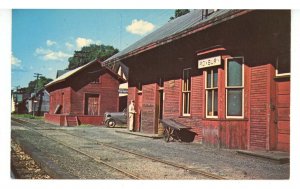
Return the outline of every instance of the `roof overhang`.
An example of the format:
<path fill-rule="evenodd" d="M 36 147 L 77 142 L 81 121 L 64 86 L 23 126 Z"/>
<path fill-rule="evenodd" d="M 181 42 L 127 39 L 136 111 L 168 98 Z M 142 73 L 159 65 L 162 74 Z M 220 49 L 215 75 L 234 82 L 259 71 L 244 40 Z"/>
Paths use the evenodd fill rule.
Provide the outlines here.
<path fill-rule="evenodd" d="M 68 72 L 62 75 L 51 82 L 45 85 L 45 88 L 49 88 L 49 87 L 65 81 L 72 76 L 88 67 L 96 63 L 99 63 L 102 68 L 102 63 L 98 60 L 96 59 L 82 66 Z"/>
<path fill-rule="evenodd" d="M 103 65 L 106 66 L 112 63 L 115 63 L 120 61 L 131 57 L 158 47 L 182 38 L 207 29 L 221 23 L 235 18 L 253 11 L 254 10 L 234 10 L 223 14 L 215 17 L 215 18 L 207 20 L 206 22 L 203 22 L 195 26 L 169 36 L 157 41 L 150 43 L 139 48 L 133 50 L 125 54 L 120 56 L 103 62 Z"/>

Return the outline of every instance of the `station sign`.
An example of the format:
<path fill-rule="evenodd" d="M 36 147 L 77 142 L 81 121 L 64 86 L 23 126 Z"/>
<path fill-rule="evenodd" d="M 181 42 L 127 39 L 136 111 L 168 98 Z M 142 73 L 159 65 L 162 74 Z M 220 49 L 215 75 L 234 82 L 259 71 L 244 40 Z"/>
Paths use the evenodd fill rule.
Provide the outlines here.
<path fill-rule="evenodd" d="M 120 89 L 118 90 L 119 94 L 128 94 L 128 89 Z"/>
<path fill-rule="evenodd" d="M 221 56 L 214 56 L 216 57 L 212 57 L 204 59 L 198 60 L 198 69 L 200 69 L 208 67 L 216 66 L 221 65 Z"/>

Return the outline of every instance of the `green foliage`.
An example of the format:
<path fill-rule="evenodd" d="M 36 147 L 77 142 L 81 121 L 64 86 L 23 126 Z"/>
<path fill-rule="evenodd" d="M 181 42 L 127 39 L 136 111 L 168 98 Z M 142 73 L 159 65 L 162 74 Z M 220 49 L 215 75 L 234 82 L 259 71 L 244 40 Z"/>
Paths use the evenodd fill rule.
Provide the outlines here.
<path fill-rule="evenodd" d="M 71 70 L 83 65 L 95 59 L 100 59 L 98 60 L 103 61 L 105 60 L 111 56 L 119 52 L 119 50 L 114 48 L 113 46 L 105 45 L 100 45 L 92 44 L 89 46 L 81 47 L 83 48 L 79 51 L 75 51 L 73 57 L 70 57 L 69 60 L 69 64 L 67 69 Z"/>
<path fill-rule="evenodd" d="M 52 81 L 52 79 L 44 77 L 45 76 L 40 76 L 37 83 L 37 79 L 34 80 L 29 82 L 28 87 L 25 89 L 27 93 L 34 93 L 35 91 L 35 87 L 37 92 L 38 91 L 41 89 L 47 84 Z"/>
<path fill-rule="evenodd" d="M 12 114 L 12 117 L 20 118 L 31 119 L 35 119 L 42 120 L 43 118 L 43 116 L 34 116 L 30 114 Z"/>
<path fill-rule="evenodd" d="M 188 9 L 176 9 L 175 12 L 175 17 L 172 16 L 171 18 L 170 16 L 170 20 L 172 20 L 186 14 L 190 12 L 190 10 Z"/>

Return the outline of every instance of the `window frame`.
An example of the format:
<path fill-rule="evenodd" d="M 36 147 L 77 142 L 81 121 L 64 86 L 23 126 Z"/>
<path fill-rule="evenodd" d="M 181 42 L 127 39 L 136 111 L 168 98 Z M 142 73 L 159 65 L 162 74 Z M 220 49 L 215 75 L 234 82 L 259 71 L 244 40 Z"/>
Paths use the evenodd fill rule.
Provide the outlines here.
<path fill-rule="evenodd" d="M 236 57 L 229 57 L 225 59 L 225 91 L 226 105 L 225 110 L 226 114 L 225 117 L 231 119 L 243 119 L 244 117 L 244 101 L 245 103 L 244 94 L 244 90 L 245 86 L 244 85 L 245 81 L 245 77 L 244 58 L 243 56 L 238 56 Z M 230 59 L 240 59 L 238 58 L 242 59 L 242 86 L 228 86 L 227 78 L 228 72 L 228 63 Z M 242 109 L 241 116 L 229 116 L 228 113 L 228 89 L 241 89 L 242 91 Z"/>
<path fill-rule="evenodd" d="M 208 118 L 218 118 L 219 116 L 219 107 L 218 109 L 218 113 L 217 115 L 208 115 L 208 110 L 207 112 L 208 104 L 208 91 L 215 91 L 216 90 L 217 90 L 219 95 L 219 89 L 218 85 L 219 81 L 219 70 L 216 66 L 216 68 L 213 67 L 205 71 L 205 102 L 205 117 Z M 214 87 L 213 85 L 214 81 L 214 77 L 213 72 L 215 68 L 217 71 L 218 78 L 217 87 Z M 211 72 L 211 86 L 209 89 L 207 86 L 207 80 L 208 72 Z M 214 97 L 215 93 L 213 92 L 212 95 L 212 104 L 211 102 L 212 110 L 213 114 L 214 114 Z"/>
<path fill-rule="evenodd" d="M 192 68 L 186 68 L 184 69 L 183 70 L 182 74 L 181 91 L 181 103 L 182 109 L 181 107 L 182 114 L 181 112 L 182 116 L 191 116 L 191 91 L 192 85 L 191 72 Z M 190 85 L 190 89 L 186 91 L 184 91 L 184 72 L 187 70 L 189 70 L 189 75 Z M 187 107 L 189 113 L 185 113 L 185 108 L 184 93 L 190 94 L 188 95 L 189 99 L 188 97 L 188 104 L 189 102 L 188 109 Z M 189 86 L 188 84 L 187 82 L 187 86 Z"/>

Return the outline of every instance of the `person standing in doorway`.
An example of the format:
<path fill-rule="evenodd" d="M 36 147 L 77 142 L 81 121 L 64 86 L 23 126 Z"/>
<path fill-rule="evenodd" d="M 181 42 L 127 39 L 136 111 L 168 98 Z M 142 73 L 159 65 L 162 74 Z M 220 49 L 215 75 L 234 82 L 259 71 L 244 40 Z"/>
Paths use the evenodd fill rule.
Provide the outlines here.
<path fill-rule="evenodd" d="M 135 108 L 135 104 L 134 100 L 131 100 L 131 102 L 128 109 L 129 109 L 129 131 L 132 132 L 134 128 L 134 117 L 136 116 L 134 116 L 136 113 Z"/>

